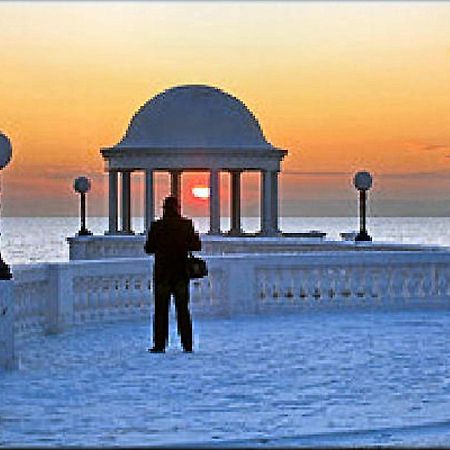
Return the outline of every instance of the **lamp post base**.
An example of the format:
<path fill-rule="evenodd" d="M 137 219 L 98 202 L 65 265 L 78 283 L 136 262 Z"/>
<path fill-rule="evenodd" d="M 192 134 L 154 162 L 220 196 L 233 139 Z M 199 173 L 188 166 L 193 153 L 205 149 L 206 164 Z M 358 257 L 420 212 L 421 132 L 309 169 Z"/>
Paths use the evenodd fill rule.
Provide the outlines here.
<path fill-rule="evenodd" d="M 363 230 L 365 231 L 360 231 L 355 238 L 355 241 L 372 241 L 372 238 L 368 235 L 367 231 Z"/>
<path fill-rule="evenodd" d="M 85 228 L 83 228 L 76 234 L 79 236 L 89 236 L 93 234 L 92 232 Z"/>
<path fill-rule="evenodd" d="M 10 269 L 10 268 L 3 260 L 0 253 L 0 280 L 8 280 L 12 279 L 12 275 Z"/>

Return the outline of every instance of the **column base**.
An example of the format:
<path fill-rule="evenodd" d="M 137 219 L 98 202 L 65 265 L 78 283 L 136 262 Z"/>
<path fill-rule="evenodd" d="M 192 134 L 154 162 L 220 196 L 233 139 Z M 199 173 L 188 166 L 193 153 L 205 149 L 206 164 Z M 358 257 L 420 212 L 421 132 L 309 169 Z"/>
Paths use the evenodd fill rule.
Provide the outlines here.
<path fill-rule="evenodd" d="M 275 237 L 283 235 L 281 234 L 283 233 L 279 230 L 261 230 L 255 234 L 258 236 L 267 237 Z"/>
<path fill-rule="evenodd" d="M 105 236 L 111 236 L 118 235 L 121 233 L 118 230 L 114 231 L 106 230 L 104 233 Z"/>
<path fill-rule="evenodd" d="M 244 233 L 242 229 L 230 229 L 226 234 L 229 236 L 240 236 L 244 235 Z"/>
<path fill-rule="evenodd" d="M 87 229 L 83 229 L 79 230 L 76 234 L 76 236 L 89 236 L 93 235 L 93 233 Z"/>
<path fill-rule="evenodd" d="M 372 241 L 372 238 L 368 235 L 367 231 L 363 230 L 365 231 L 360 231 L 356 237 L 355 236 L 355 240 L 356 242 L 367 241 Z"/>

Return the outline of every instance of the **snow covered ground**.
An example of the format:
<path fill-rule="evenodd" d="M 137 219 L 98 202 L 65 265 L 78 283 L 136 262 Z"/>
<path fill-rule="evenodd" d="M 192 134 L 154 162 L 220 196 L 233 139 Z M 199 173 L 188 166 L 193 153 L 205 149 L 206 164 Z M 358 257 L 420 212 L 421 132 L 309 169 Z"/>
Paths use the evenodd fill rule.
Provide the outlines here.
<path fill-rule="evenodd" d="M 87 445 L 104 446 L 125 445 L 248 446 L 358 446 L 363 445 L 450 446 L 450 312 L 437 311 L 391 312 L 308 312 L 303 314 L 259 316 L 234 319 L 194 319 L 195 353 L 181 353 L 172 322 L 171 346 L 166 354 L 148 354 L 145 349 L 150 345 L 149 321 L 100 324 L 75 328 L 60 335 L 35 337 L 20 344 L 21 363 L 19 371 L 0 374 L 0 446 L 28 446 Z"/>

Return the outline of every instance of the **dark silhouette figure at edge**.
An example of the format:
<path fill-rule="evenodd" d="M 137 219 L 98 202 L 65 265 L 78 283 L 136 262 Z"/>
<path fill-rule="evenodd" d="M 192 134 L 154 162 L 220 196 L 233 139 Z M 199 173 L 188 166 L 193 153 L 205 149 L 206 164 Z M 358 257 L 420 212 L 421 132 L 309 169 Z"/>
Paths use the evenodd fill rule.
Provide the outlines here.
<path fill-rule="evenodd" d="M 201 243 L 199 234 L 195 231 L 191 220 L 181 216 L 177 197 L 167 196 L 163 204 L 163 217 L 156 221 L 152 222 L 144 248 L 146 253 L 155 255 L 154 274 L 153 273 L 155 307 L 153 325 L 153 346 L 149 351 L 153 353 L 163 353 L 168 343 L 170 296 L 174 295 L 178 330 L 184 352 L 192 352 L 192 325 L 189 307 L 189 279 L 186 265 L 188 256 L 188 252 L 201 250 Z"/>

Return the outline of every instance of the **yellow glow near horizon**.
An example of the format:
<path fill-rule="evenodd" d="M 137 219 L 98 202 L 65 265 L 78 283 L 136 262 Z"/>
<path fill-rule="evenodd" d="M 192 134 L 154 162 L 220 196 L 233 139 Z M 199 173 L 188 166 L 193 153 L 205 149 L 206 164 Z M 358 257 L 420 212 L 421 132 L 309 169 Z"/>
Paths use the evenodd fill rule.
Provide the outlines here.
<path fill-rule="evenodd" d="M 102 173 L 103 164 L 98 148 L 115 144 L 124 133 L 131 117 L 141 104 L 162 90 L 178 84 L 201 83 L 217 86 L 243 100 L 258 118 L 269 141 L 275 145 L 290 150 L 282 169 L 287 172 L 351 172 L 365 167 L 378 175 L 388 174 L 450 171 L 450 129 L 447 124 L 450 113 L 450 3 L 366 2 L 248 2 L 136 2 L 78 2 L 1 2 L 0 7 L 0 61 L 2 72 L 0 84 L 0 130 L 9 135 L 14 145 L 14 160 L 5 173 L 5 188 L 17 205 L 25 195 L 32 195 L 26 186 L 33 178 L 48 199 L 68 193 L 63 175 L 72 176 L 73 172 Z M 290 176 L 284 180 L 285 195 L 293 197 L 304 188 L 303 181 Z M 442 197 L 442 184 L 418 179 L 410 180 L 419 192 L 419 186 Z M 322 196 L 336 189 L 336 180 L 328 178 Z"/>

